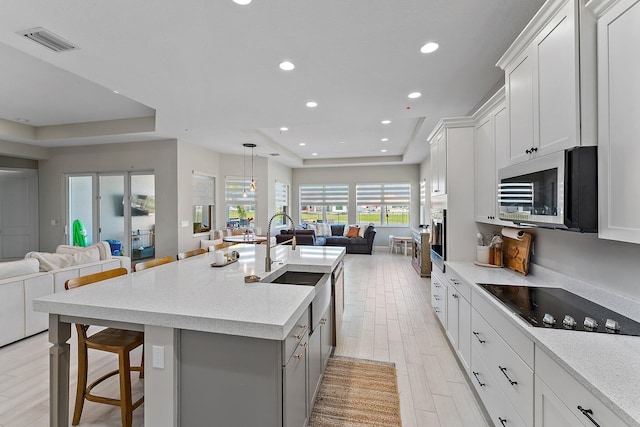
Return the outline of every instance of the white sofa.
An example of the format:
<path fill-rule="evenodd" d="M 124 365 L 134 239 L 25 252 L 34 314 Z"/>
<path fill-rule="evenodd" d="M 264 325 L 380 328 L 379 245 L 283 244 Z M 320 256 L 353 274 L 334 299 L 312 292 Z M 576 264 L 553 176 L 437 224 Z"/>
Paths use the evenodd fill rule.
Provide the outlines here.
<path fill-rule="evenodd" d="M 33 311 L 32 304 L 34 299 L 56 292 L 64 291 L 64 284 L 67 279 L 120 267 L 130 270 L 131 262 L 129 257 L 118 257 L 112 256 L 107 242 L 101 242 L 86 248 L 78 248 L 60 245 L 55 254 L 32 252 L 28 253 L 23 260 L 4 262 L 0 262 L 0 326 L 0 347 L 48 329 L 48 314 Z"/>

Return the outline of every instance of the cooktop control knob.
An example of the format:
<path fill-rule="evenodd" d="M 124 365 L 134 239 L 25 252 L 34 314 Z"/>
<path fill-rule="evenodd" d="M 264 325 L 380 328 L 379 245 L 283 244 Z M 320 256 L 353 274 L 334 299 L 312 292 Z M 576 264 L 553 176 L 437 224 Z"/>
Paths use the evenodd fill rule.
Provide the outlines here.
<path fill-rule="evenodd" d="M 619 322 L 616 321 L 611 319 L 607 319 L 605 325 L 606 329 L 614 331 L 618 331 L 620 330 L 620 326 Z"/>
<path fill-rule="evenodd" d="M 590 317 L 585 317 L 584 322 L 584 324 L 585 328 L 589 329 L 594 330 L 598 328 L 598 324 L 596 320 Z"/>
<path fill-rule="evenodd" d="M 565 315 L 563 322 L 563 325 L 568 328 L 573 328 L 575 327 L 577 323 L 573 317 L 569 315 Z"/>
<path fill-rule="evenodd" d="M 556 321 L 554 317 L 550 314 L 546 313 L 543 318 L 543 323 L 546 325 L 552 325 L 556 323 Z"/>

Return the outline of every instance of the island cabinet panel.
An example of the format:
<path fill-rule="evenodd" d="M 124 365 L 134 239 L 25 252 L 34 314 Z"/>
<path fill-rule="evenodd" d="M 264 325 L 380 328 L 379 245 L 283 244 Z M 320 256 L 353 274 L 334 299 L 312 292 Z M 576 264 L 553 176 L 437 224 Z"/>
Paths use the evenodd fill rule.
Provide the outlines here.
<path fill-rule="evenodd" d="M 221 425 L 232 427 L 258 426 L 299 427 L 305 426 L 311 407 L 307 399 L 308 354 L 310 313 L 308 308 L 298 320 L 286 339 L 282 341 L 184 330 L 180 330 L 179 363 L 179 383 L 180 387 L 179 408 L 180 426 Z"/>

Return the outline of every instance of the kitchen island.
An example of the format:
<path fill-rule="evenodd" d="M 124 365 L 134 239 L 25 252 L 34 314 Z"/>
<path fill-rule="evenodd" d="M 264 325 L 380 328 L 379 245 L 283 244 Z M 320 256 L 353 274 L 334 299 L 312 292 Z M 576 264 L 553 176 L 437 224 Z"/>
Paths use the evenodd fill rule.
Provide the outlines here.
<path fill-rule="evenodd" d="M 225 425 L 287 425 L 287 413 L 293 406 L 287 406 L 286 387 L 291 378 L 287 373 L 287 360 L 309 335 L 310 306 L 317 290 L 312 286 L 265 283 L 286 271 L 298 271 L 330 274 L 338 268 L 345 254 L 344 247 L 299 247 L 293 252 L 289 246 L 272 247 L 272 272 L 264 272 L 265 246 L 240 244 L 227 249 L 237 250 L 240 255 L 238 262 L 222 267 L 211 267 L 215 257 L 210 253 L 112 279 L 86 287 L 41 298 L 34 302 L 34 310 L 50 313 L 51 426 L 68 426 L 70 324 L 75 322 L 145 331 L 145 424 L 154 426 L 209 425 L 214 419 Z M 249 275 L 261 276 L 261 282 L 245 283 L 243 278 Z M 308 402 L 304 400 L 301 408 L 308 414 Z M 292 333 L 299 340 L 292 343 Z"/>

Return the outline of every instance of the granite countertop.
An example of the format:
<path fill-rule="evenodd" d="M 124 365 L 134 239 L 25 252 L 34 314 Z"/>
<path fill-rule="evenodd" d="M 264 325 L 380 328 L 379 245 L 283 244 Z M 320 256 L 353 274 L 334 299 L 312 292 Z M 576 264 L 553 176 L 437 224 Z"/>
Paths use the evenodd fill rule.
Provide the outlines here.
<path fill-rule="evenodd" d="M 34 303 L 34 310 L 56 314 L 136 324 L 159 326 L 278 340 L 284 339 L 314 297 L 314 287 L 310 286 L 263 283 L 243 283 L 246 275 L 259 275 L 263 280 L 276 277 L 286 270 L 311 272 L 332 273 L 344 256 L 346 250 L 341 247 L 313 247 L 298 246 L 294 252 L 290 246 L 278 246 L 271 249 L 272 271 L 267 273 L 263 270 L 267 245 L 239 244 L 225 250 L 237 250 L 241 254 L 238 262 L 222 267 L 210 267 L 214 260 L 214 253 L 209 253 L 119 277 L 67 292 L 60 292 L 36 299 Z"/>
<path fill-rule="evenodd" d="M 598 288 L 589 284 L 531 264 L 530 275 L 523 276 L 505 268 L 486 268 L 463 262 L 446 262 L 448 266 L 474 287 L 472 298 L 480 296 L 493 304 L 535 343 L 537 349 L 544 351 L 629 425 L 640 427 L 640 337 L 581 332 L 532 327 L 509 309 L 475 284 L 482 283 L 513 285 L 560 287 L 640 322 L 640 303 Z"/>

